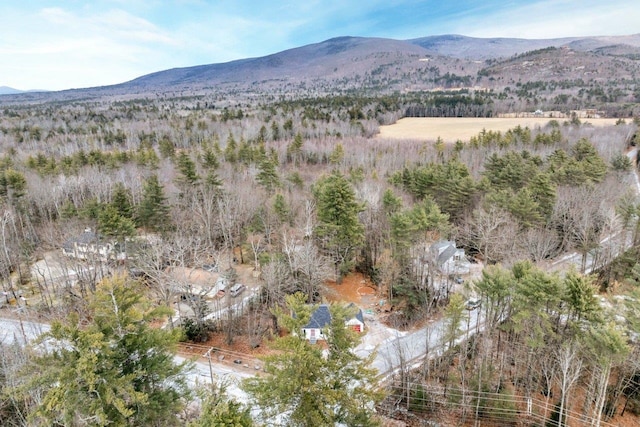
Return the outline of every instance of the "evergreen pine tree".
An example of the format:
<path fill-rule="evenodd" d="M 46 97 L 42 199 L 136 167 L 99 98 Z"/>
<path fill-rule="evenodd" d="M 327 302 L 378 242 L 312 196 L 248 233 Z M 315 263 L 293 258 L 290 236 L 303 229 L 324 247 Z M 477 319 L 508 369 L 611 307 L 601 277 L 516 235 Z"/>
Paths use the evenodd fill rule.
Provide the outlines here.
<path fill-rule="evenodd" d="M 225 160 L 229 162 L 230 163 L 235 163 L 237 160 L 237 144 L 232 134 L 230 133 L 228 138 L 227 140 L 227 144 L 225 148 L 224 153 Z"/>
<path fill-rule="evenodd" d="M 83 320 L 74 312 L 63 322 L 54 321 L 49 332 L 45 333 L 39 340 L 47 343 L 34 356 L 28 375 L 30 379 L 19 392 L 30 394 L 37 390 L 42 397 L 35 412 L 30 415 L 29 425 L 73 425 L 112 426 L 151 425 L 175 426 L 182 425 L 177 416 L 185 406 L 189 391 L 184 373 L 187 365 L 174 363 L 173 352 L 179 338 L 179 331 L 150 327 L 151 322 L 169 314 L 168 309 L 153 308 L 141 297 L 142 291 L 119 276 L 103 282 L 89 303 L 89 316 Z"/>
<path fill-rule="evenodd" d="M 277 164 L 272 161 L 272 159 L 265 157 L 259 164 L 259 171 L 256 177 L 256 179 L 260 185 L 262 185 L 268 192 L 272 192 L 274 189 L 280 185 L 280 180 L 278 176 L 277 169 L 276 170 Z"/>
<path fill-rule="evenodd" d="M 273 207 L 275 213 L 281 223 L 285 223 L 289 222 L 290 218 L 290 212 L 284 197 L 281 193 L 277 193 L 274 198 Z"/>
<path fill-rule="evenodd" d="M 169 208 L 163 188 L 159 183 L 157 175 L 154 174 L 145 180 L 143 187 L 143 191 L 141 203 L 138 207 L 136 221 L 138 225 L 153 231 L 163 231 L 170 227 L 170 223 Z"/>
<path fill-rule="evenodd" d="M 294 163 L 296 166 L 300 162 L 302 154 L 303 139 L 301 134 L 297 133 L 294 138 L 294 139 L 287 147 L 286 155 L 287 157 L 287 161 Z"/>
<path fill-rule="evenodd" d="M 338 281 L 351 269 L 355 255 L 364 238 L 364 228 L 359 220 L 358 215 L 363 206 L 357 202 L 353 188 L 347 179 L 339 173 L 333 173 L 332 175 L 322 178 L 314 185 L 313 192 L 316 200 L 318 223 L 315 233 L 322 247 L 332 257 L 336 270 Z"/>
<path fill-rule="evenodd" d="M 219 166 L 219 162 L 216 154 L 213 148 L 207 146 L 203 150 L 201 157 L 201 163 L 205 168 L 210 169 L 217 169 Z"/>
<path fill-rule="evenodd" d="M 195 162 L 191 158 L 186 152 L 182 151 L 179 155 L 177 159 L 177 166 L 181 176 L 178 180 L 181 184 L 182 183 L 189 185 L 195 185 L 200 179 L 197 173 L 196 168 Z"/>
<path fill-rule="evenodd" d="M 117 183 L 112 193 L 110 205 L 115 208 L 119 215 L 125 218 L 132 219 L 134 210 L 131 201 L 131 194 L 125 187 L 123 183 Z"/>
<path fill-rule="evenodd" d="M 110 205 L 106 205 L 98 214 L 98 230 L 101 235 L 118 242 L 124 242 L 129 237 L 133 237 L 135 234 L 135 223 L 129 218 L 122 216 L 114 206 Z"/>

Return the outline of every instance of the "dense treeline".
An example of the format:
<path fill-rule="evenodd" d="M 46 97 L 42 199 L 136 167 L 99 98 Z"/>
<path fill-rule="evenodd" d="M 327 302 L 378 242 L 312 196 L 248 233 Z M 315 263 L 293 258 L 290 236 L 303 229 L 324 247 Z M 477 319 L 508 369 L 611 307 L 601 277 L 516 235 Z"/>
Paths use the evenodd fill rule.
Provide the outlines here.
<path fill-rule="evenodd" d="M 525 258 L 539 261 L 571 248 L 584 248 L 585 254 L 606 229 L 610 208 L 625 191 L 615 180 L 628 176 L 617 172 L 629 169 L 620 145 L 611 144 L 609 140 L 624 142 L 629 125 L 620 125 L 618 136 L 570 123 L 551 122 L 547 129 L 516 128 L 505 133 L 485 131 L 465 142 L 448 145 L 438 139 L 432 147 L 408 142 L 400 146 L 384 141 L 360 143 L 360 132 L 353 133 L 354 122 L 380 121 L 380 114 L 390 114 L 401 105 L 388 98 L 353 100 L 342 98 L 269 104 L 257 109 L 240 105 L 213 111 L 205 100 L 197 99 L 145 104 L 113 104 L 106 107 L 73 105 L 61 108 L 56 117 L 50 109 L 36 109 L 24 117 L 5 114 L 3 128 L 10 128 L 12 122 L 34 122 L 42 114 L 43 124 L 22 125 L 23 133 L 4 133 L 1 140 L 8 148 L 2 163 L 1 191 L 16 223 L 16 245 L 24 238 L 32 245 L 6 258 L 11 273 L 43 248 L 59 246 L 65 237 L 59 232 L 70 225 L 75 231 L 91 225 L 109 237 L 123 239 L 135 235 L 135 228 L 172 233 L 179 222 L 181 231 L 203 236 L 202 251 L 214 252 L 244 246 L 247 235 L 261 234 L 268 245 L 262 252 L 266 260 L 282 243 L 278 237 L 286 227 L 298 228 L 306 216 L 322 217 L 317 190 L 323 170 L 333 170 L 363 204 L 351 211 L 365 225 L 352 240 L 358 244 L 346 254 L 339 250 L 331 256 L 340 276 L 355 262 L 378 281 L 388 250 L 418 243 L 395 241 L 415 230 L 448 230 L 440 236 L 457 238 L 472 252 L 491 262 Z M 399 218 L 426 201 L 448 216 L 446 220 L 426 225 L 418 219 Z M 595 196 L 604 193 L 607 206 L 576 206 L 567 200 L 581 191 Z M 497 234 L 509 232 L 515 245 L 499 247 L 485 243 L 494 238 L 482 230 L 488 226 Z M 587 215 L 587 208 L 594 221 L 582 230 L 569 229 L 576 215 Z M 242 209 L 242 214 L 227 226 L 218 221 L 222 212 Z M 391 211 L 381 204 L 385 190 L 399 205 Z M 554 241 L 543 248 L 530 242 L 541 235 Z M 310 107 L 333 114 L 328 124 L 325 116 L 307 113 Z M 43 141 L 34 135 L 33 127 L 50 136 Z M 487 215 L 497 222 L 492 227 L 484 223 Z M 124 136 L 108 143 L 110 134 Z M 328 255 L 331 251 L 325 242 L 320 245 Z M 166 110 L 175 103 L 179 110 Z M 323 126 L 333 131 L 318 132 Z"/>
<path fill-rule="evenodd" d="M 570 270 L 564 275 L 546 273 L 527 262 L 518 262 L 509 269 L 497 266 L 487 268 L 473 286 L 480 302 L 479 310 L 486 322 L 481 331 L 469 331 L 469 315 L 461 300 L 452 299 L 445 312 L 450 330 L 442 336 L 442 351 L 418 370 L 406 373 L 396 385 L 389 399 L 403 402 L 411 413 L 433 416 L 444 410 L 456 413 L 461 419 L 512 425 L 525 416 L 532 424 L 563 425 L 600 425 L 607 419 L 624 412 L 638 410 L 637 384 L 637 342 L 630 343 L 626 334 L 637 329 L 638 297 L 636 288 L 632 297 L 614 299 L 605 304 L 601 303 L 594 280 Z"/>
<path fill-rule="evenodd" d="M 411 105 L 405 109 L 405 116 L 410 117 L 493 117 L 493 102 L 489 94 L 477 93 L 473 95 L 468 94 L 460 95 L 456 94 L 452 95 L 436 95 L 429 99 L 418 105 Z"/>

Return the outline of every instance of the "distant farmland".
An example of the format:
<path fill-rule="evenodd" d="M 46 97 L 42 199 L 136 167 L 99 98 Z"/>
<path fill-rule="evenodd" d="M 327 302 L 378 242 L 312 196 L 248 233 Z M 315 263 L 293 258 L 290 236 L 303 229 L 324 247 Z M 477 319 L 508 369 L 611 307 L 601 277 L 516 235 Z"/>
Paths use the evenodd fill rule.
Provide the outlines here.
<path fill-rule="evenodd" d="M 446 142 L 454 142 L 459 139 L 465 142 L 483 130 L 487 130 L 504 132 L 517 126 L 528 127 L 532 129 L 538 126 L 543 127 L 553 119 L 541 117 L 532 117 L 528 118 L 402 118 L 396 124 L 380 127 L 380 133 L 376 136 L 380 138 L 434 141 L 439 137 Z M 582 124 L 589 123 L 595 126 L 603 126 L 614 125 L 618 119 L 604 118 L 581 119 Z M 554 119 L 562 124 L 566 119 Z"/>

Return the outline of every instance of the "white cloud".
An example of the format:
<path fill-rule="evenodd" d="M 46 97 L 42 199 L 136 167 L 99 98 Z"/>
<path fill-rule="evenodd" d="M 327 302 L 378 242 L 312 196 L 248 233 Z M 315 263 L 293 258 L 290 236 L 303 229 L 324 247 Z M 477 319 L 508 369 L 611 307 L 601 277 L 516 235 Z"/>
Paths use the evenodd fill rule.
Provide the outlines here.
<path fill-rule="evenodd" d="M 59 24 L 63 25 L 69 22 L 72 17 L 69 13 L 65 12 L 62 8 L 56 7 L 52 7 L 50 8 L 44 8 L 40 11 L 39 15 L 46 21 L 50 22 L 54 24 Z"/>
<path fill-rule="evenodd" d="M 463 16 L 454 27 L 456 32 L 469 36 L 484 37 L 551 38 L 596 35 L 625 35 L 637 33 L 640 20 L 640 11 L 635 1 L 623 0 L 611 0 L 607 2 L 588 0 L 581 1 L 555 0 L 534 1 L 515 6 L 506 7 L 489 15 L 475 16 L 471 14 Z"/>
<path fill-rule="evenodd" d="M 0 45 L 0 55 L 12 57 L 9 65 L 5 60 L 0 69 L 0 84 L 25 89 L 39 88 L 60 89 L 118 83 L 164 67 L 170 57 L 166 52 L 178 47 L 178 43 L 174 37 L 148 21 L 122 10 L 114 9 L 99 13 L 85 13 L 57 8 L 44 8 L 33 14 L 12 10 L 10 15 L 0 19 L 0 23 L 6 31 L 7 36 Z"/>
<path fill-rule="evenodd" d="M 86 23 L 97 30 L 104 35 L 116 36 L 124 41 L 131 42 L 139 41 L 147 43 L 158 43 L 171 45 L 175 45 L 174 39 L 155 25 L 144 19 L 134 16 L 127 12 L 120 10 L 111 10 L 103 14 L 87 19 Z"/>

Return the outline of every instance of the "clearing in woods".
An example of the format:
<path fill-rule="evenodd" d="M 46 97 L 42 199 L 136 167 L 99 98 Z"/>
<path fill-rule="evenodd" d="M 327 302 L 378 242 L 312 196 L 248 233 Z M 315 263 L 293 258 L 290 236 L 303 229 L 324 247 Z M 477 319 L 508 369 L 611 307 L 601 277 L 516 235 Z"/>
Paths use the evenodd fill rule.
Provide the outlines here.
<path fill-rule="evenodd" d="M 370 280 L 360 273 L 355 272 L 349 274 L 343 278 L 341 285 L 332 280 L 325 283 L 325 289 L 324 296 L 328 303 L 334 302 L 353 303 L 364 310 L 373 306 L 378 300 L 376 294 L 376 290 Z"/>
<path fill-rule="evenodd" d="M 377 138 L 422 140 L 427 141 L 434 141 L 439 137 L 445 142 L 466 141 L 480 133 L 483 129 L 487 130 L 505 132 L 519 125 L 533 129 L 537 126 L 542 127 L 548 124 L 550 120 L 557 120 L 560 124 L 567 120 L 541 117 L 501 118 L 419 118 L 411 117 L 398 120 L 394 125 L 381 126 Z M 608 118 L 587 118 L 581 119 L 581 123 L 588 123 L 594 126 L 604 126 L 615 125 L 618 119 Z"/>

